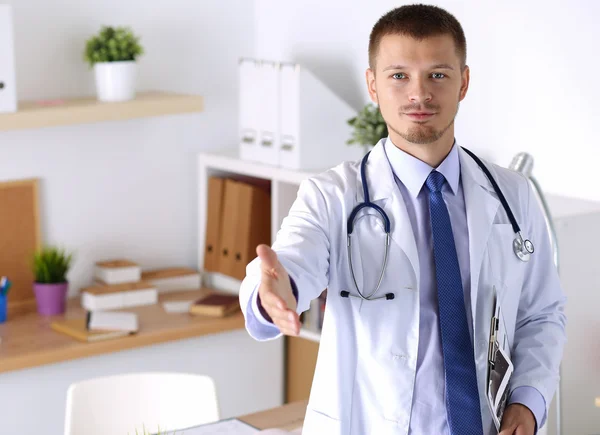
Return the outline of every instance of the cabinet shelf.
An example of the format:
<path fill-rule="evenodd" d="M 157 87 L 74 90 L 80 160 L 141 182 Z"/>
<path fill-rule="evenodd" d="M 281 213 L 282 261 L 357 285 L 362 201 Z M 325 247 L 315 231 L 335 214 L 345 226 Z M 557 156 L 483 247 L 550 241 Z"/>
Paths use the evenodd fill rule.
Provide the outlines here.
<path fill-rule="evenodd" d="M 0 114 L 0 131 L 31 129 L 47 127 L 122 120 L 176 114 L 202 112 L 204 107 L 203 96 L 191 95 L 152 91 L 152 92 L 139 92 L 133 100 L 121 102 L 100 102 L 94 97 L 77 98 L 58 100 L 48 102 L 28 101 L 20 102 L 17 112 Z"/>

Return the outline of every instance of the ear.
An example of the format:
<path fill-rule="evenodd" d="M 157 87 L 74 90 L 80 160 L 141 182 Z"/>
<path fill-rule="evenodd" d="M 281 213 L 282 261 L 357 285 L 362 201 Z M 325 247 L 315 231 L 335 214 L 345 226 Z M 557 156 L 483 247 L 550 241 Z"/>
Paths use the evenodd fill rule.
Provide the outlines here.
<path fill-rule="evenodd" d="M 369 93 L 370 98 L 373 103 L 378 104 L 377 90 L 376 87 L 375 78 L 375 74 L 372 70 L 371 68 L 368 68 L 365 75 L 366 79 L 367 88 Z"/>
<path fill-rule="evenodd" d="M 466 96 L 468 90 L 470 79 L 470 68 L 466 65 L 461 76 L 461 85 L 459 97 L 459 101 L 462 101 Z"/>

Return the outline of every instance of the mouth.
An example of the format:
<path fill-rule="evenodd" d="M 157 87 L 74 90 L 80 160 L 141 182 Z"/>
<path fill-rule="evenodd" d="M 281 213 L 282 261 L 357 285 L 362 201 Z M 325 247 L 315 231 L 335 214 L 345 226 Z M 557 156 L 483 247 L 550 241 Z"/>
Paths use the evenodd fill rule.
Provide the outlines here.
<path fill-rule="evenodd" d="M 406 116 L 411 119 L 420 121 L 427 120 L 431 118 L 436 115 L 436 113 L 428 112 L 415 112 L 411 113 L 405 113 Z"/>

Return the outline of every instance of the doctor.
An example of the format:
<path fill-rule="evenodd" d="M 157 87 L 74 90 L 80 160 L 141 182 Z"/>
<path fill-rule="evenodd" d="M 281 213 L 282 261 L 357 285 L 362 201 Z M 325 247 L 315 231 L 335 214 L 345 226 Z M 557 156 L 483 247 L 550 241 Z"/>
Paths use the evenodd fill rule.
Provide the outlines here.
<path fill-rule="evenodd" d="M 497 305 L 501 311 L 500 327 L 506 335 L 501 345 L 514 364 L 507 407 L 502 420 L 501 434 L 532 435 L 544 424 L 557 385 L 565 335 L 564 297 L 552 258 L 544 217 L 526 179 L 520 174 L 483 161 L 501 191 L 500 195 L 483 169 L 454 139 L 454 119 L 469 87 L 470 72 L 466 62 L 466 41 L 460 24 L 451 14 L 435 6 L 411 5 L 391 10 L 376 23 L 370 36 L 366 80 L 371 99 L 379 105 L 390 135 L 376 145 L 364 161 L 364 172 L 361 176 L 361 162 L 347 162 L 303 182 L 273 246 L 257 246 L 258 257 L 250 263 L 239 293 L 249 335 L 260 341 L 299 333 L 299 316 L 325 288 L 328 296 L 318 358 L 304 425 L 304 435 L 369 434 L 497 434 L 487 400 L 488 353 L 490 322 Z M 370 200 L 376 207 L 361 208 L 352 221 L 352 246 L 348 249 L 349 217 L 357 205 Z M 517 236 L 508 213 L 501 200 L 502 193 L 521 231 Z M 386 222 L 380 211 L 388 217 L 390 240 L 386 245 Z M 520 250 L 513 246 L 514 239 L 521 240 Z"/>

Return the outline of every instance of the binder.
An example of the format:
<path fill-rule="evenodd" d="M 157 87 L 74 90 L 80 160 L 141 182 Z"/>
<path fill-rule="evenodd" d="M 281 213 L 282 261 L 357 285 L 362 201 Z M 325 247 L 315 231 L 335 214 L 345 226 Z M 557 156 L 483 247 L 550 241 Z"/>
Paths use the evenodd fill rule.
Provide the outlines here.
<path fill-rule="evenodd" d="M 12 19 L 12 10 L 10 5 L 0 4 L 0 113 L 17 112 L 17 96 L 14 49 Z"/>
<path fill-rule="evenodd" d="M 231 263 L 231 276 L 241 280 L 245 277 L 247 264 L 256 257 L 256 247 L 260 244 L 271 244 L 271 205 L 270 194 L 261 188 L 245 183 L 239 183 L 237 187 L 238 189 L 238 211 L 237 218 L 234 256 L 230 259 Z"/>
<path fill-rule="evenodd" d="M 256 156 L 255 157 L 258 161 L 275 166 L 279 166 L 280 132 L 279 134 L 280 118 L 279 100 L 280 86 L 280 65 L 275 62 L 261 61 L 259 65 L 260 100 L 259 111 L 259 138 Z"/>
<path fill-rule="evenodd" d="M 222 223 L 220 231 L 220 238 L 219 255 L 217 271 L 225 275 L 231 276 L 234 268 L 232 259 L 236 244 L 236 235 L 237 215 L 239 214 L 238 203 L 239 192 L 238 187 L 239 182 L 232 179 L 224 179 L 223 207 L 222 212 Z"/>
<path fill-rule="evenodd" d="M 258 86 L 259 74 L 259 64 L 255 59 L 240 59 L 238 71 L 239 73 L 239 137 L 240 157 L 245 160 L 253 160 L 258 145 L 259 127 L 259 123 L 258 118 L 259 114 L 260 90 Z"/>
<path fill-rule="evenodd" d="M 219 271 L 219 242 L 221 234 L 221 228 L 223 212 L 224 179 L 216 176 L 211 176 L 208 181 L 207 212 L 206 235 L 204 258 L 204 270 L 214 272 Z"/>
<path fill-rule="evenodd" d="M 348 145 L 347 141 L 351 136 L 351 128 L 346 121 L 357 115 L 356 111 L 307 69 L 296 63 L 281 63 L 280 68 L 281 89 L 279 105 L 281 110 L 279 163 L 281 167 L 297 170 L 325 170 L 347 160 L 359 160 L 364 154 L 362 147 Z"/>
<path fill-rule="evenodd" d="M 279 76 L 279 63 L 253 59 L 241 59 L 239 65 L 239 111 L 240 157 L 244 160 L 259 162 L 278 167 L 280 137 L 279 133 L 280 111 L 278 106 L 279 102 L 280 81 Z"/>
<path fill-rule="evenodd" d="M 221 257 L 219 261 L 219 272 L 231 277 L 241 280 L 245 277 L 247 264 L 256 256 L 256 245 L 263 243 L 271 245 L 271 208 L 270 195 L 265 189 L 246 183 L 227 179 L 225 183 L 225 189 L 223 215 L 223 225 L 221 231 Z"/>

